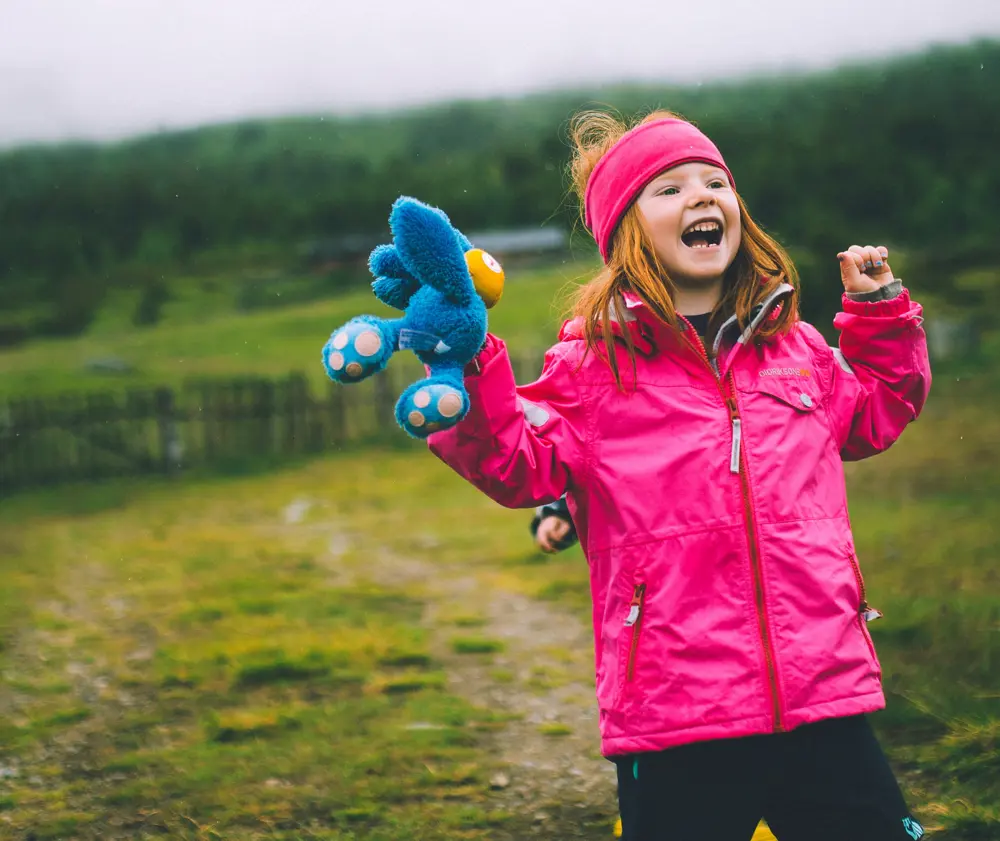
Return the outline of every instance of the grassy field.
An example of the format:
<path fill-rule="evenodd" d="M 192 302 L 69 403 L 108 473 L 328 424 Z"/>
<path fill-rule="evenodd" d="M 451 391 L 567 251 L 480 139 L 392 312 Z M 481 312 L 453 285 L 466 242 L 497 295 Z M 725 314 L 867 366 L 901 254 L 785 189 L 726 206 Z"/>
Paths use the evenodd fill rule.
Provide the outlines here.
<path fill-rule="evenodd" d="M 333 329 L 362 312 L 391 317 L 399 313 L 381 304 L 366 287 L 340 297 L 275 309 L 240 314 L 220 305 L 217 293 L 206 293 L 198 283 L 181 278 L 159 324 L 145 329 L 135 329 L 126 317 L 134 304 L 127 295 L 112 301 L 87 334 L 72 339 L 37 341 L 0 354 L 0 395 L 44 394 L 64 391 L 117 389 L 140 385 L 170 385 L 191 377 L 256 374 L 282 376 L 291 371 L 303 371 L 320 382 L 325 378 L 319 360 L 320 350 Z M 491 328 L 521 346 L 533 348 L 546 347 L 554 341 L 561 320 L 559 308 L 546 303 L 558 298 L 569 283 L 588 277 L 589 266 L 567 263 L 548 268 L 528 270 L 511 269 L 502 300 L 490 314 Z M 89 370 L 88 361 L 115 358 L 129 365 L 130 372 L 108 374 Z"/>
<path fill-rule="evenodd" d="M 424 622 L 425 586 L 372 578 L 371 555 L 378 550 L 418 553 L 407 534 L 437 529 L 447 544 L 426 555 L 438 564 L 463 557 L 478 541 L 470 530 L 450 534 L 448 519 L 458 516 L 498 535 L 509 529 L 510 515 L 470 495 L 423 454 L 365 455 L 337 458 L 268 478 L 210 482 L 182 488 L 159 485 L 112 485 L 27 496 L 5 504 L 2 516 L 2 749 L 0 761 L 0 837 L 345 838 L 496 838 L 506 819 L 492 813 L 488 800 L 486 739 L 503 718 L 445 692 L 442 663 L 432 655 Z M 483 637 L 476 613 L 457 614 L 440 622 L 456 656 L 491 659 L 502 646 Z M 506 546 L 521 558 L 530 553 L 521 522 Z M 415 501 L 427 493 L 443 500 L 430 522 Z M 309 516 L 294 513 L 303 494 L 317 500 Z M 600 836 L 608 835 L 612 815 L 602 814 Z M 502 551 L 474 563 L 502 562 Z"/>
<path fill-rule="evenodd" d="M 268 475 L 184 483 L 110 484 L 28 494 L 5 501 L 0 514 L 0 838 L 437 839 L 515 838 L 547 828 L 553 837 L 609 838 L 614 815 L 611 782 L 598 779 L 591 795 L 567 798 L 546 775 L 532 780 L 527 758 L 510 756 L 511 746 L 564 745 L 561 763 L 596 762 L 596 722 L 585 718 L 591 692 L 586 569 L 578 548 L 549 560 L 532 551 L 524 513 L 503 510 L 469 488 L 417 446 L 342 454 Z M 995 392 L 995 380 L 939 380 L 925 416 L 888 454 L 850 468 L 853 519 L 871 600 L 886 616 L 871 627 L 883 661 L 890 708 L 874 718 L 919 815 L 941 838 L 980 841 L 1000 837 L 1000 630 L 997 448 L 992 407 L 975 398 Z M 576 635 L 517 649 L 508 618 L 533 613 L 554 626 L 577 627 Z M 537 798 L 529 809 L 492 780 L 498 772 L 512 775 Z M 581 692 L 578 720 L 558 704 L 569 688 Z M 533 698 L 556 705 L 557 718 L 532 720 Z"/>

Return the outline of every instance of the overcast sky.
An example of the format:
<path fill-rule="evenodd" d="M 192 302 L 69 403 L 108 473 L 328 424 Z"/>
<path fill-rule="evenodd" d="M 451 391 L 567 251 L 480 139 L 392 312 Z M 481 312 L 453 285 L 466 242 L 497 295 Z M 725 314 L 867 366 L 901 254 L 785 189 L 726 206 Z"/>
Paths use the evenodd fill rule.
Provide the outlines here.
<path fill-rule="evenodd" d="M 929 43 L 961 43 L 977 36 L 1000 36 L 1000 0 L 827 0 L 492 0 L 113 0 L 0 0 L 0 144 L 68 138 L 113 138 L 141 132 L 251 116 L 355 110 L 462 97 L 514 94 L 559 86 L 627 80 L 700 81 L 757 70 L 817 67 L 915 49 Z"/>

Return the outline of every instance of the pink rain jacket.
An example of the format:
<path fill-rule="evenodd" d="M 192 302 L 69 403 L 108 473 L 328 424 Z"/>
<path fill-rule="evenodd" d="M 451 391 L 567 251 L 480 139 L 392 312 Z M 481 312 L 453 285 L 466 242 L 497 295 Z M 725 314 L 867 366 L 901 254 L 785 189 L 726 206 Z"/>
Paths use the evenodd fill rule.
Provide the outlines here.
<path fill-rule="evenodd" d="M 755 343 L 751 334 L 790 288 L 781 287 L 740 337 L 722 344 L 714 367 L 693 329 L 675 330 L 657 323 L 643 305 L 632 300 L 614 328 L 630 330 L 637 343 L 637 390 L 631 390 L 631 368 L 624 347 L 617 350 L 627 392 L 617 390 L 607 364 L 591 352 L 580 367 L 585 345 L 579 320 L 566 322 L 537 382 L 517 387 L 505 345 L 493 335 L 466 375 L 471 411 L 456 427 L 429 437 L 432 452 L 501 505 L 516 508 L 551 502 L 565 493 L 590 568 L 598 703 L 603 755 L 611 757 L 698 741 L 788 730 L 822 719 L 871 712 L 884 706 L 880 667 L 866 625 L 869 612 L 848 516 L 842 460 L 857 460 L 887 449 L 920 411 L 928 394 L 930 374 L 920 307 L 905 290 L 896 298 L 871 304 L 845 300 L 834 324 L 840 332 L 839 349 L 830 348 L 815 327 L 801 322 L 786 336 Z"/>

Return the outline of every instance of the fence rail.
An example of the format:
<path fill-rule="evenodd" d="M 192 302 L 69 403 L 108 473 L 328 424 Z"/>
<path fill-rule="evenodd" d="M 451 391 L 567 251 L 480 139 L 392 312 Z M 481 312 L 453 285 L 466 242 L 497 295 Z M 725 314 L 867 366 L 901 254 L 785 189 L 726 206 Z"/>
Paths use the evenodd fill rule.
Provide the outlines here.
<path fill-rule="evenodd" d="M 6 399 L 0 396 L 0 495 L 32 486 L 122 476 L 178 473 L 195 468 L 223 468 L 254 458 L 290 458 L 404 435 L 394 419 L 394 404 L 404 387 L 423 375 L 418 365 L 393 362 L 386 370 L 362 383 L 347 387 L 330 383 L 316 391 L 302 373 L 275 379 L 248 377 L 230 380 L 187 381 L 182 387 L 137 388 L 124 391 Z M 513 360 L 518 381 L 532 379 L 540 368 L 540 355 L 528 354 Z"/>

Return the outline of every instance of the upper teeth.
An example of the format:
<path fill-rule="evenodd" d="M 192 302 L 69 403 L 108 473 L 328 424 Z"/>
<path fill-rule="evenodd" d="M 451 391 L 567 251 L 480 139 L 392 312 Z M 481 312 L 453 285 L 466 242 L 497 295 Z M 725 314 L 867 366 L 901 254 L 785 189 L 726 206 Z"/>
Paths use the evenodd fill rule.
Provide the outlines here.
<path fill-rule="evenodd" d="M 698 231 L 705 232 L 716 231 L 720 229 L 720 224 L 716 221 L 709 221 L 707 222 L 700 222 L 688 228 L 685 233 L 697 232 Z"/>

